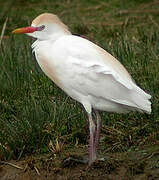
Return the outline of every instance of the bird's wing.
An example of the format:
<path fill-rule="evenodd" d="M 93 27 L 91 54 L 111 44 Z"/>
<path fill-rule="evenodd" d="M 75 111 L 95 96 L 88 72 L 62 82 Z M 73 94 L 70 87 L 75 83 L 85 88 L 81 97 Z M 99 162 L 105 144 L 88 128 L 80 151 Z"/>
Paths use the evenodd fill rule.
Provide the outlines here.
<path fill-rule="evenodd" d="M 120 104 L 129 106 L 144 110 L 149 113 L 151 103 L 147 100 L 151 97 L 147 94 L 135 84 L 133 86 L 133 82 L 130 82 L 130 84 L 126 84 L 124 80 L 119 76 L 112 71 L 107 66 L 95 63 L 94 64 L 84 63 L 80 64 L 76 62 L 80 59 L 76 59 L 72 57 L 70 57 L 69 61 L 73 61 L 72 62 L 71 66 L 73 70 L 72 75 L 72 79 L 68 84 L 71 88 L 73 90 L 85 96 L 90 96 L 94 97 L 98 99 L 99 98 L 114 102 Z"/>
<path fill-rule="evenodd" d="M 91 95 L 98 98 L 103 98 L 110 101 L 131 106 L 135 106 L 134 105 L 131 101 L 130 103 L 129 93 L 132 89 L 133 87 L 125 82 L 125 81 L 107 66 L 96 63 L 89 63 L 87 62 L 79 63 L 79 59 L 78 59 L 74 57 L 70 57 L 68 62 L 71 62 L 72 72 L 75 75 L 71 76 L 71 80 L 72 79 L 68 84 L 71 88 L 81 93 L 86 96 Z"/>
<path fill-rule="evenodd" d="M 85 39 L 78 37 L 71 37 L 62 39 L 63 44 L 67 44 L 67 46 L 62 44 L 64 50 L 62 54 L 62 58 L 64 63 L 65 79 L 68 79 L 67 85 L 72 89 L 85 95 L 91 95 L 95 97 L 99 97 L 118 103 L 130 106 L 137 107 L 141 105 L 137 104 L 136 99 L 145 99 L 140 103 L 145 103 L 151 96 L 147 94 L 134 83 L 131 77 L 124 67 L 112 56 L 104 50 L 98 46 Z"/>
<path fill-rule="evenodd" d="M 98 67 L 98 71 L 102 72 L 104 74 L 111 74 L 114 78 L 117 81 L 127 88 L 130 89 L 132 88 L 132 82 L 134 85 L 134 83 L 130 75 L 120 62 L 110 54 L 103 49 L 91 42 L 86 39 L 80 37 L 74 36 L 72 36 L 72 41 L 69 42 L 72 44 L 66 43 L 68 44 L 67 49 L 68 49 L 68 53 L 74 60 L 71 62 L 74 64 L 83 66 L 87 67 L 91 67 L 94 66 L 97 70 L 97 65 Z"/>

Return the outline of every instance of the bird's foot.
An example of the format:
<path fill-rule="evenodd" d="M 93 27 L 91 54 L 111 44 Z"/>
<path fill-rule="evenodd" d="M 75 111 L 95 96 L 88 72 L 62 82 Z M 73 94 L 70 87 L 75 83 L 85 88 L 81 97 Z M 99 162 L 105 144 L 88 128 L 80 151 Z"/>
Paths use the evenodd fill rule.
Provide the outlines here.
<path fill-rule="evenodd" d="M 104 162 L 110 159 L 106 157 L 107 158 L 101 157 L 103 158 L 98 158 L 95 160 L 91 162 L 89 160 L 89 165 L 87 166 L 91 168 L 92 167 L 97 167 L 103 165 Z"/>
<path fill-rule="evenodd" d="M 67 167 L 74 166 L 78 164 L 86 164 L 90 161 L 88 159 L 84 159 L 80 157 L 75 157 L 71 156 L 69 157 L 64 159 L 62 163 L 63 168 L 64 167 Z"/>

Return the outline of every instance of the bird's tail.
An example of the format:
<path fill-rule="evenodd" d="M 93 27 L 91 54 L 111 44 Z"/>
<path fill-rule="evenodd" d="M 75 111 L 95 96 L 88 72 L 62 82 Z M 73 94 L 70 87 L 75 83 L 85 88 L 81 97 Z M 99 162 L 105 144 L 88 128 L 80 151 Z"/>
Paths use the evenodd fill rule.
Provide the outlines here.
<path fill-rule="evenodd" d="M 136 105 L 137 108 L 140 112 L 140 110 L 149 114 L 151 113 L 151 105 L 150 98 L 151 100 L 151 95 L 150 95 L 145 92 L 140 88 L 139 88 L 137 85 L 131 95 L 131 97 L 133 101 Z"/>

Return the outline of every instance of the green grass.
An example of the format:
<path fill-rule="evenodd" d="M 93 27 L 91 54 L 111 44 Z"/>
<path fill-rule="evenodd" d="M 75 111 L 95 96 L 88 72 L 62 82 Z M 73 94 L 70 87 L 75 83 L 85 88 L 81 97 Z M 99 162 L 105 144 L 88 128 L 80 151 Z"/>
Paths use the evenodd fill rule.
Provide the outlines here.
<path fill-rule="evenodd" d="M 101 149 L 105 152 L 124 151 L 132 151 L 147 145 L 158 144 L 159 132 L 158 134 L 159 116 L 159 81 L 158 83 L 159 72 L 159 1 L 149 1 L 139 0 L 128 1 L 124 0 L 118 1 L 99 1 L 95 0 L 87 1 L 83 0 L 71 1 L 51 1 L 47 0 L 43 1 L 36 0 L 24 1 L 8 1 L 0 2 L 1 10 L 0 23 L 2 27 L 7 17 L 9 17 L 0 49 L 0 146 L 0 159 L 18 159 L 28 154 L 49 152 L 49 145 L 50 140 L 54 141 L 58 137 L 67 144 L 74 144 L 77 138 L 80 143 L 87 144 L 86 139 L 88 128 L 85 114 L 78 103 L 68 97 L 42 73 L 33 56 L 30 47 L 32 42 L 31 38 L 23 35 L 17 36 L 13 36 L 10 32 L 15 28 L 29 25 L 34 18 L 41 13 L 46 12 L 51 12 L 59 15 L 64 22 L 69 26 L 72 32 L 82 34 L 105 49 L 119 59 L 128 70 L 137 83 L 144 89 L 152 95 L 152 114 L 150 115 L 135 113 L 130 113 L 125 115 L 102 113 L 103 124 L 102 139 L 102 145 Z"/>

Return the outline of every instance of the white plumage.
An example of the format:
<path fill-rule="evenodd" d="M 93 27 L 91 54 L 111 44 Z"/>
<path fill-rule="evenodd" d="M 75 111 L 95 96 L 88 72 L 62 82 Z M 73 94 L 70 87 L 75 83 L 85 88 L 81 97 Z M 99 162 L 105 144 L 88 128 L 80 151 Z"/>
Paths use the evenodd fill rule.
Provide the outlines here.
<path fill-rule="evenodd" d="M 96 158 L 96 153 L 99 140 L 99 135 L 101 123 L 97 110 L 112 112 L 125 113 L 131 111 L 137 111 L 151 113 L 151 102 L 148 100 L 152 97 L 137 86 L 123 65 L 111 55 L 103 49 L 86 39 L 71 34 L 67 27 L 59 20 L 57 16 L 48 13 L 44 13 L 36 18 L 33 22 L 31 28 L 34 28 L 33 32 L 29 33 L 20 31 L 20 29 L 14 31 L 14 33 L 26 33 L 31 36 L 36 37 L 37 39 L 32 46 L 34 52 L 37 60 L 41 68 L 47 76 L 59 86 L 65 92 L 74 99 L 81 103 L 84 107 L 88 114 L 90 125 L 90 152 L 89 163 L 91 164 Z M 92 109 L 95 109 L 97 117 L 97 122 L 95 123 L 92 119 Z"/>

